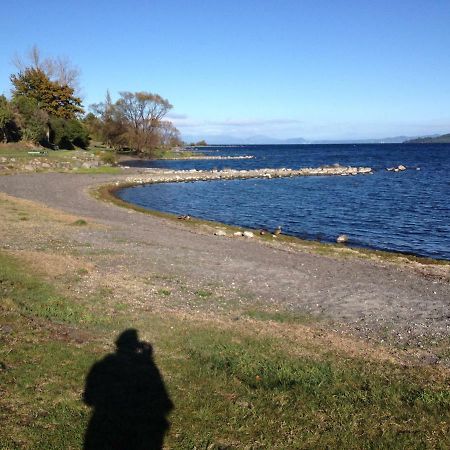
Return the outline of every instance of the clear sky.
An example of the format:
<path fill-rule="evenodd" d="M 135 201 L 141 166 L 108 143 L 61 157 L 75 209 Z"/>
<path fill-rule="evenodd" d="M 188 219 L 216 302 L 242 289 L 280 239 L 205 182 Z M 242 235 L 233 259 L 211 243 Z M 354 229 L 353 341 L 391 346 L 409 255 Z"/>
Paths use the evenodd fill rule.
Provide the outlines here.
<path fill-rule="evenodd" d="M 265 135 L 280 138 L 303 137 L 311 139 L 380 137 L 400 135 L 417 135 L 450 132 L 450 0 L 112 0 L 15 0 L 2 9 L 0 32 L 0 92 L 10 95 L 9 75 L 16 70 L 10 61 L 15 53 L 23 55 L 35 43 L 47 56 L 66 56 L 81 69 L 81 83 L 85 106 L 101 100 L 108 88 L 114 98 L 120 90 L 157 92 L 175 105 L 171 117 L 185 136 L 208 137 L 214 135 L 248 136 Z"/>

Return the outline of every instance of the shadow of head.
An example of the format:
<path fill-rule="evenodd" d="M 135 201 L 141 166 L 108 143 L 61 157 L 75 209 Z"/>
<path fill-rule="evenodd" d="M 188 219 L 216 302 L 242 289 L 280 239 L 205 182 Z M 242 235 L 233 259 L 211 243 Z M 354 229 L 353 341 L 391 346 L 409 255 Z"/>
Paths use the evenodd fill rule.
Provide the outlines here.
<path fill-rule="evenodd" d="M 84 449 L 162 449 L 164 436 L 169 428 L 167 417 L 173 406 L 164 384 L 162 377 L 153 359 L 153 352 L 151 344 L 139 340 L 138 333 L 136 329 L 127 329 L 121 333 L 115 341 L 117 351 L 106 356 L 92 366 L 86 379 L 85 388 L 83 398 L 85 403 L 94 409 L 86 432 Z"/>
<path fill-rule="evenodd" d="M 116 352 L 119 353 L 139 354 L 143 354 L 147 357 L 152 358 L 153 354 L 153 350 L 152 345 L 148 343 L 143 341 L 139 341 L 138 337 L 138 333 L 136 329 L 127 329 L 119 335 L 115 342 L 116 346 Z"/>

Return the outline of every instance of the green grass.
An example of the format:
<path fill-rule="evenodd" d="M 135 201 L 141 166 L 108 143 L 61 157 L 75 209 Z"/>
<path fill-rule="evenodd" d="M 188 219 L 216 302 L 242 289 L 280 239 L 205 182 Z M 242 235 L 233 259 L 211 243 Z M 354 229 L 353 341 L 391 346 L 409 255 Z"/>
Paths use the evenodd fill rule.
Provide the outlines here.
<path fill-rule="evenodd" d="M 70 224 L 70 225 L 77 226 L 83 226 L 87 225 L 87 221 L 86 221 L 83 219 L 79 219 L 77 220 Z"/>
<path fill-rule="evenodd" d="M 441 386 L 423 385 L 417 372 L 384 364 L 364 363 L 348 359 L 339 359 L 332 356 L 320 359 L 290 357 L 271 340 L 242 339 L 232 342 L 225 336 L 199 334 L 190 343 L 189 356 L 202 367 L 202 378 L 222 379 L 224 386 L 235 386 L 234 391 L 237 413 L 241 415 L 241 428 L 244 424 L 250 433 L 247 415 L 257 424 L 255 428 L 265 431 L 249 437 L 249 443 L 258 438 L 262 448 L 445 448 L 450 442 L 449 437 L 445 435 L 449 428 L 450 392 L 444 382 Z M 275 423 L 281 425 L 282 435 L 277 435 Z M 439 434 L 439 438 L 430 433 L 431 427 Z"/>
<path fill-rule="evenodd" d="M 347 357 L 327 349 L 302 355 L 302 349 L 286 338 L 262 337 L 231 327 L 221 328 L 217 323 L 199 322 L 167 313 L 160 315 L 134 307 L 124 298 L 117 302 L 111 315 L 110 289 L 101 288 L 90 298 L 71 298 L 61 294 L 58 289 L 29 272 L 28 268 L 10 256 L 0 253 L 0 380 L 2 392 L 0 399 L 0 448 L 50 449 L 81 448 L 90 412 L 81 400 L 86 375 L 93 362 L 112 350 L 114 338 L 124 329 L 134 327 L 154 345 L 156 362 L 163 375 L 175 408 L 170 418 L 172 428 L 166 440 L 168 448 L 181 449 L 257 448 L 272 449 L 322 448 L 339 449 L 403 449 L 450 448 L 450 378 L 438 370 Z M 248 311 L 255 319 L 283 321 L 280 316 Z"/>
<path fill-rule="evenodd" d="M 27 153 L 30 151 L 46 151 L 47 153 L 44 158 L 47 159 L 69 160 L 72 156 L 76 155 L 77 150 L 59 150 L 55 151 L 41 147 L 32 147 L 25 145 L 21 143 L 9 143 L 7 144 L 0 144 L 0 157 L 16 158 L 23 159 L 30 159 L 39 158 L 42 156 L 31 155 Z M 78 151 L 85 152 L 85 150 L 78 150 Z"/>
<path fill-rule="evenodd" d="M 38 278 L 22 270 L 18 262 L 2 253 L 0 253 L 0 293 L 2 298 L 5 303 L 11 303 L 24 315 L 28 317 L 36 317 L 53 321 L 60 323 L 81 324 L 86 323 L 96 323 L 99 319 L 87 308 L 83 305 L 69 300 L 65 297 L 61 295 L 50 285 L 42 281 Z"/>
<path fill-rule="evenodd" d="M 171 295 L 171 291 L 168 289 L 166 289 L 162 288 L 158 290 L 158 294 L 162 296 L 169 296 Z"/>
<path fill-rule="evenodd" d="M 111 152 L 106 153 L 102 150 L 95 150 L 91 149 L 85 150 L 80 149 L 74 150 L 60 150 L 54 151 L 40 147 L 36 148 L 26 146 L 20 143 L 0 144 L 0 157 L 14 158 L 22 163 L 26 163 L 29 160 L 37 158 L 41 158 L 43 162 L 66 162 L 73 163 L 73 157 L 78 157 L 82 160 L 84 160 L 85 154 L 92 153 L 100 155 L 111 155 Z M 120 167 L 104 166 L 89 168 L 75 168 L 71 170 L 71 173 L 89 174 L 119 174 L 123 171 Z M 45 156 L 29 155 L 28 151 L 45 151 L 48 153 Z M 59 170 L 64 172 L 68 170 L 60 169 Z"/>
<path fill-rule="evenodd" d="M 196 290 L 194 294 L 199 298 L 209 298 L 214 294 L 211 291 L 201 290 Z"/>
<path fill-rule="evenodd" d="M 151 155 L 152 159 L 172 159 L 189 158 L 195 156 L 199 156 L 199 153 L 191 152 L 190 151 L 176 152 L 172 150 L 166 149 L 155 149 L 157 150 L 153 151 Z"/>

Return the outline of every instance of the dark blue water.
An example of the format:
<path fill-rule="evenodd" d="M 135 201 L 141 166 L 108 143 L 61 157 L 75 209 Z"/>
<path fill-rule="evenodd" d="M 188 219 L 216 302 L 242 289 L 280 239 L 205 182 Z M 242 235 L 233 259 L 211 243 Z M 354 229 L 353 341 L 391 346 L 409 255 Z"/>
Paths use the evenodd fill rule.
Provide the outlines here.
<path fill-rule="evenodd" d="M 219 169 L 230 168 L 243 169 L 273 167 L 315 167 L 325 164 L 339 163 L 343 165 L 370 166 L 375 170 L 374 175 L 350 177 L 304 177 L 277 179 L 260 179 L 159 184 L 124 189 L 117 194 L 124 200 L 147 208 L 179 214 L 189 214 L 196 217 L 252 228 L 274 228 L 281 224 L 285 233 L 303 238 L 333 242 L 340 233 L 350 236 L 351 245 L 394 251 L 450 260 L 450 145 L 441 144 L 429 145 L 373 144 L 367 145 L 322 145 L 219 147 L 208 148 L 208 154 L 227 155 L 254 155 L 255 159 L 235 160 L 157 161 L 139 163 L 148 167 L 163 167 L 175 169 Z M 385 168 L 401 164 L 409 168 L 404 172 L 387 172 Z"/>

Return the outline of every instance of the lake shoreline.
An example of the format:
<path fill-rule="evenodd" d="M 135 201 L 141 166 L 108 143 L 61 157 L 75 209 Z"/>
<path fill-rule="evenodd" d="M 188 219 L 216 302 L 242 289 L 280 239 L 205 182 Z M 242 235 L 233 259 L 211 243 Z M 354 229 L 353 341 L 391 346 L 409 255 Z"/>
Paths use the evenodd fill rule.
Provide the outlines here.
<path fill-rule="evenodd" d="M 415 342 L 419 342 L 424 333 L 438 339 L 448 335 L 449 319 L 447 315 L 450 292 L 450 265 L 439 261 L 346 247 L 341 245 L 302 241 L 288 236 L 257 235 L 253 238 L 214 235 L 219 229 L 241 229 L 201 220 L 180 220 L 166 214 L 146 211 L 115 199 L 111 191 L 129 182 L 129 175 L 94 175 L 47 173 L 43 174 L 23 174 L 0 177 L 0 191 L 13 196 L 43 203 L 51 208 L 55 208 L 118 231 L 104 235 L 110 249 L 119 246 L 114 239 L 132 243 L 134 258 L 147 259 L 160 266 L 160 270 L 182 273 L 194 283 L 233 283 L 261 304 L 315 316 L 323 316 L 361 336 L 378 340 L 380 331 L 389 329 L 389 339 Z M 95 235 L 84 235 L 83 239 L 97 239 Z M 136 246 L 139 241 L 145 243 L 144 247 Z"/>
<path fill-rule="evenodd" d="M 258 178 L 271 179 L 304 176 L 340 176 L 373 175 L 373 170 L 368 167 L 356 167 L 328 166 L 328 167 L 293 169 L 273 169 L 208 171 L 192 169 L 186 170 L 148 169 L 133 175 L 129 174 L 125 180 L 118 181 L 104 189 L 100 188 L 101 196 L 122 206 L 172 219 L 177 219 L 179 215 L 165 211 L 146 208 L 124 200 L 117 196 L 117 192 L 127 188 L 162 183 L 180 183 L 202 181 L 233 180 Z M 300 242 L 316 243 L 320 245 L 344 247 L 362 252 L 370 252 L 390 258 L 397 256 L 401 258 L 408 258 L 432 264 L 450 264 L 450 260 L 443 258 L 435 258 L 414 253 L 409 253 L 370 246 L 357 246 L 350 241 L 347 246 L 330 241 L 322 242 L 316 239 L 306 239 L 290 234 L 281 236 L 279 240 L 286 239 L 294 239 Z M 194 218 L 198 222 L 216 224 L 223 228 L 227 228 L 236 232 L 244 228 L 258 236 L 260 230 L 235 224 L 226 224 L 217 220 Z M 265 239 L 273 235 L 266 230 Z M 189 214 L 185 211 L 184 215 Z M 338 238 L 338 232 L 335 237 Z"/>

